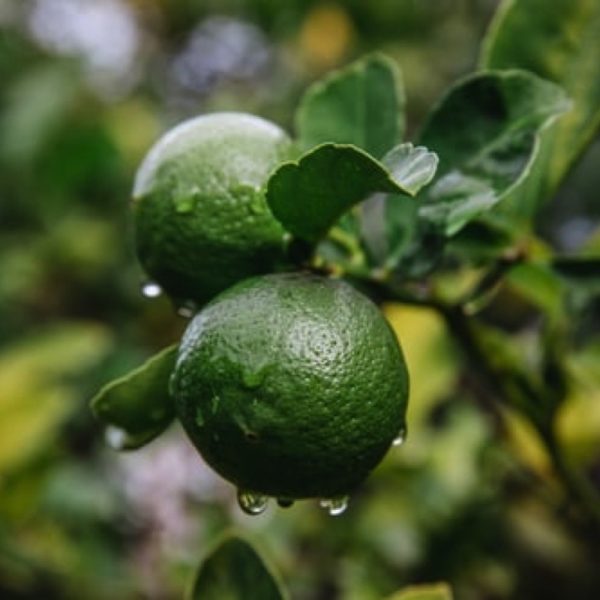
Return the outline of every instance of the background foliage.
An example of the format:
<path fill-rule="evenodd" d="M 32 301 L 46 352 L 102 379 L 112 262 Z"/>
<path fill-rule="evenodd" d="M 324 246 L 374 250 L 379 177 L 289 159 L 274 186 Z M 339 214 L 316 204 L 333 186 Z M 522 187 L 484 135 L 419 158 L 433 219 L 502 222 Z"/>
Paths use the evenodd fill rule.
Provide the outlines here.
<path fill-rule="evenodd" d="M 597 561 L 600 538 L 574 511 L 549 456 L 531 425 L 513 408 L 491 402 L 472 375 L 480 366 L 464 361 L 446 322 L 429 307 L 390 304 L 385 310 L 401 336 L 412 378 L 408 442 L 392 452 L 355 496 L 343 517 L 332 518 L 309 502 L 251 518 L 239 513 L 232 489 L 205 467 L 177 427 L 139 452 L 119 455 L 108 449 L 86 403 L 102 384 L 140 364 L 145 358 L 177 340 L 185 324 L 164 299 L 144 299 L 139 292 L 144 279 L 133 257 L 127 202 L 135 168 L 151 143 L 170 125 L 203 111 L 234 109 L 260 114 L 291 128 L 298 97 L 312 80 L 370 50 L 384 50 L 402 67 L 406 92 L 408 138 L 412 140 L 445 87 L 477 67 L 480 45 L 497 3 L 490 0 L 277 1 L 273 0 L 140 1 L 6 0 L 0 4 L 0 433 L 0 596 L 10 598 L 180 598 L 200 557 L 228 526 L 242 527 L 273 561 L 295 599 L 379 599 L 413 583 L 448 580 L 457 599 L 596 598 L 600 585 Z M 561 278 L 546 266 L 552 247 L 562 255 L 599 256 L 600 142 L 585 146 L 595 134 L 596 112 L 576 111 L 577 128 L 549 130 L 543 143 L 552 176 L 531 181 L 529 189 L 516 189 L 497 219 L 535 224 L 521 242 L 540 262 L 521 264 L 470 305 L 481 318 L 483 342 L 508 373 L 534 364 L 556 394 L 557 436 L 568 460 L 593 485 L 600 486 L 600 333 L 597 271 L 588 274 L 565 258 L 557 263 Z M 511 13 L 514 34 L 488 43 L 480 62 L 493 67 L 513 66 L 517 49 L 525 67 L 563 83 L 571 96 L 579 93 L 587 62 L 570 68 L 538 50 L 541 43 L 526 30 L 532 15 Z M 433 284 L 439 297 L 460 298 L 482 274 L 477 260 L 503 241 L 498 228 L 481 228 L 476 235 L 462 235 L 453 242 L 453 261 L 437 274 Z M 554 2 L 572 27 L 590 20 L 568 11 L 576 3 Z M 581 162 L 558 191 L 554 180 L 585 149 Z M 584 58 L 589 56 L 588 38 L 574 36 Z M 585 100 L 591 107 L 599 92 L 590 85 Z"/>

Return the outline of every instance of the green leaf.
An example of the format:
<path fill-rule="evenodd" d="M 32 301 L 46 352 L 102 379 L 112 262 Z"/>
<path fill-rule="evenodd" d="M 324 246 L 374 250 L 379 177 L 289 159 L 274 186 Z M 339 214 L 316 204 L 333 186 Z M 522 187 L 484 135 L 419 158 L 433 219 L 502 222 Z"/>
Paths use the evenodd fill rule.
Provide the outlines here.
<path fill-rule="evenodd" d="M 440 583 L 436 584 L 416 585 L 405 589 L 391 596 L 388 600 L 452 600 L 453 597 L 451 589 L 449 585 L 445 583 Z"/>
<path fill-rule="evenodd" d="M 106 385 L 91 401 L 91 407 L 96 417 L 108 426 L 108 441 L 119 450 L 134 449 L 147 443 L 163 432 L 174 418 L 174 407 L 170 397 L 168 388 L 170 375 L 174 367 L 177 353 L 177 345 L 173 345 L 156 354 L 140 367 L 126 375 Z"/>
<path fill-rule="evenodd" d="M 568 109 L 570 103 L 562 90 L 556 85 L 524 71 L 511 70 L 481 73 L 466 78 L 453 87 L 431 114 L 421 136 L 421 142 L 438 153 L 440 157 L 439 178 L 427 191 L 424 204 L 420 210 L 420 216 L 438 227 L 447 236 L 453 236 L 468 223 L 493 207 L 527 174 L 537 150 L 539 132 L 561 113 Z"/>
<path fill-rule="evenodd" d="M 77 384 L 90 370 L 104 360 L 112 348 L 113 340 L 105 328 L 93 323 L 81 322 L 56 324 L 39 330 L 34 334 L 27 335 L 0 353 L 0 497 L 2 493 L 3 476 L 20 468 L 29 460 L 37 456 L 48 454 L 50 448 L 54 447 L 61 427 L 79 407 L 80 393 Z"/>
<path fill-rule="evenodd" d="M 288 597 L 278 580 L 259 553 L 248 541 L 236 536 L 228 535 L 219 542 L 204 560 L 196 574 L 188 600 L 282 600 Z"/>
<path fill-rule="evenodd" d="M 511 197 L 511 205 L 523 215 L 530 217 L 541 202 L 552 196 L 577 158 L 596 135 L 600 126 L 600 15 L 600 3 L 596 0 L 518 0 L 504 0 L 492 24 L 483 47 L 481 63 L 484 68 L 522 68 L 561 85 L 573 100 L 572 109 L 555 122 L 542 136 L 541 149 L 532 174 Z"/>
<path fill-rule="evenodd" d="M 594 294 L 600 293 L 600 258 L 581 256 L 583 257 L 574 256 L 572 257 L 557 257 L 552 260 L 551 266 L 553 270 L 570 284 L 585 289 Z"/>
<path fill-rule="evenodd" d="M 374 264 L 390 268 L 395 264 L 400 253 L 410 238 L 417 217 L 418 205 L 400 194 L 379 194 L 370 197 L 361 208 L 360 219 L 361 237 Z M 421 146 L 415 147 L 408 142 L 393 148 L 381 161 L 387 166 L 396 181 L 401 181 L 404 187 L 415 195 L 434 178 L 439 159 L 436 154 Z"/>
<path fill-rule="evenodd" d="M 420 148 L 414 148 L 410 145 L 402 145 L 391 152 L 384 158 L 385 166 L 354 145 L 323 144 L 302 156 L 298 161 L 285 163 L 277 169 L 268 182 L 267 200 L 274 215 L 286 229 L 300 239 L 313 243 L 319 240 L 341 216 L 353 206 L 377 192 L 386 192 L 412 196 L 432 177 L 436 162 L 435 156 Z"/>
<path fill-rule="evenodd" d="M 309 88 L 302 100 L 296 116 L 296 127 L 300 143 L 305 150 L 324 143 L 352 144 L 379 158 L 402 139 L 404 128 L 404 100 L 400 73 L 395 63 L 384 55 L 374 54 L 362 59 L 318 82 Z"/>

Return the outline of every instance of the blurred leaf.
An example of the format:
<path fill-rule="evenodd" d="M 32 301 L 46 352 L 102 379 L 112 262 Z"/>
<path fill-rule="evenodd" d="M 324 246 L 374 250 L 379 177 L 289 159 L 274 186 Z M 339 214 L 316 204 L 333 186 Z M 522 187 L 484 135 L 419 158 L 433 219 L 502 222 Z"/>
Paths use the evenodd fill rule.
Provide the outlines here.
<path fill-rule="evenodd" d="M 600 3 L 595 0 L 555 0 L 549 3 L 544 0 L 504 0 L 491 26 L 483 48 L 481 63 L 484 68 L 523 68 L 563 86 L 573 101 L 573 107 L 542 134 L 540 148 L 532 173 L 513 194 L 514 207 L 526 216 L 533 214 L 540 203 L 552 196 L 574 162 L 596 135 L 600 122 L 600 14 Z"/>
<path fill-rule="evenodd" d="M 328 142 L 355 145 L 379 159 L 402 139 L 404 128 L 404 101 L 400 73 L 395 63 L 384 55 L 374 54 L 362 59 L 316 83 L 308 89 L 301 102 L 296 117 L 296 127 L 301 146 L 306 149 Z"/>
<path fill-rule="evenodd" d="M 497 212 L 490 212 L 470 222 L 449 241 L 448 252 L 459 256 L 463 260 L 472 263 L 487 263 L 502 256 L 508 249 L 517 245 L 522 235 L 518 228 L 503 215 Z"/>
<path fill-rule="evenodd" d="M 52 442 L 55 433 L 77 406 L 77 395 L 72 382 L 67 379 L 80 375 L 105 356 L 110 346 L 110 338 L 105 329 L 95 324 L 70 324 L 55 326 L 23 340 L 0 354 L 0 472 L 6 472 L 27 461 L 34 454 Z"/>
<path fill-rule="evenodd" d="M 548 264 L 531 262 L 518 265 L 511 269 L 507 276 L 507 280 L 510 285 L 518 290 L 520 294 L 550 316 L 557 317 L 561 315 L 565 289 L 564 282 L 552 270 Z"/>
<path fill-rule="evenodd" d="M 191 592 L 188 596 L 189 600 L 282 600 L 288 597 L 270 568 L 255 548 L 247 541 L 238 537 L 230 535 L 221 540 L 205 559 L 201 565 L 196 575 Z"/>
<path fill-rule="evenodd" d="M 96 417 L 108 426 L 107 435 L 109 443 L 117 449 L 122 450 L 134 449 L 144 445 L 164 431 L 174 418 L 174 407 L 169 392 L 169 379 L 174 367 L 177 353 L 178 345 L 172 345 L 152 357 L 136 370 L 106 385 L 91 401 L 91 407 Z"/>
<path fill-rule="evenodd" d="M 61 66 L 53 64 L 30 70 L 12 86 L 8 94 L 7 104 L 0 120 L 0 129 L 2 133 L 0 140 L 0 156 L 13 163 L 20 164 L 30 161 L 51 136 L 62 124 L 74 102 L 77 90 L 72 74 Z"/>
<path fill-rule="evenodd" d="M 551 268 L 569 283 L 573 285 L 577 285 L 590 291 L 595 293 L 600 292 L 600 258 L 582 257 L 556 257 L 551 264 Z"/>
<path fill-rule="evenodd" d="M 449 585 L 445 583 L 440 583 L 436 584 L 431 584 L 411 586 L 389 597 L 388 600 L 452 600 L 453 597 L 451 589 Z"/>
<path fill-rule="evenodd" d="M 458 363 L 456 353 L 450 339 L 443 320 L 437 313 L 428 308 L 387 303 L 384 307 L 384 313 L 402 343 L 408 368 L 411 375 L 411 401 L 408 406 L 407 420 L 411 425 L 411 431 L 425 428 L 429 412 L 437 401 L 447 393 L 455 385 Z M 407 451 L 411 446 L 410 442 L 406 447 Z"/>
<path fill-rule="evenodd" d="M 385 166 L 357 147 L 349 145 L 323 144 L 305 154 L 296 162 L 286 162 L 276 170 L 268 181 L 267 200 L 273 213 L 286 229 L 299 238 L 312 242 L 318 241 L 341 216 L 353 206 L 376 192 L 390 192 L 412 196 L 430 176 L 429 170 L 420 168 L 424 161 L 423 149 L 407 147 L 391 152 Z M 429 169 L 435 167 L 435 160 L 429 159 Z M 404 183 L 401 177 L 406 177 L 408 184 Z"/>
<path fill-rule="evenodd" d="M 421 217 L 434 224 L 448 236 L 453 236 L 469 222 L 493 207 L 527 174 L 537 150 L 537 138 L 541 129 L 569 107 L 568 99 L 558 86 L 528 73 L 517 70 L 489 72 L 473 75 L 455 85 L 432 112 L 421 136 L 421 142 L 440 155 L 439 177 L 426 194 L 425 203 L 420 210 Z"/>
<path fill-rule="evenodd" d="M 600 370 L 598 366 L 600 362 L 600 339 L 596 338 L 594 343 L 589 344 L 580 350 L 565 357 L 565 361 L 570 377 L 570 385 L 568 397 L 558 413 L 557 428 L 562 442 L 566 451 L 570 457 L 580 463 L 593 464 L 598 455 L 598 441 L 600 437 Z"/>

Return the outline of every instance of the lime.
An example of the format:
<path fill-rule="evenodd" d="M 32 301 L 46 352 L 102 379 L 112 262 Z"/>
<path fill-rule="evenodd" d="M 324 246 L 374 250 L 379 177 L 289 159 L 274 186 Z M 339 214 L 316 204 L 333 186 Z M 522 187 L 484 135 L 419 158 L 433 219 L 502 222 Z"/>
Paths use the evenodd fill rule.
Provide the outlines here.
<path fill-rule="evenodd" d="M 404 430 L 408 390 L 408 375 L 398 340 L 379 309 L 368 298 L 343 281 L 308 274 L 286 273 L 249 278 L 219 295 L 194 317 L 183 337 L 170 384 L 180 422 L 203 457 L 218 473 L 239 487 L 241 504 L 250 512 L 261 512 L 265 495 L 278 497 L 281 505 L 288 505 L 291 499 L 317 497 L 329 499 L 331 515 L 343 510 L 341 498 L 358 485 L 380 461 L 392 443 Z"/>
<path fill-rule="evenodd" d="M 192 301 L 202 304 L 224 289 L 246 277 L 275 270 L 284 255 L 284 230 L 272 215 L 266 203 L 264 186 L 271 171 L 289 155 L 291 143 L 285 132 L 275 125 L 255 116 L 237 113 L 215 113 L 194 118 L 177 126 L 160 139 L 149 152 L 138 170 L 133 191 L 137 254 L 147 274 L 179 302 Z"/>

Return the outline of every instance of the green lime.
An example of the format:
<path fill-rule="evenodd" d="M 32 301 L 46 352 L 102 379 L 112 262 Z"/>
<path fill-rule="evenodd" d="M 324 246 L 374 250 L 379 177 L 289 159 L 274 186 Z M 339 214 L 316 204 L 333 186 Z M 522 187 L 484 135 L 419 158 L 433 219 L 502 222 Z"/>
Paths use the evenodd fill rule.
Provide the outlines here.
<path fill-rule="evenodd" d="M 203 303 L 231 285 L 246 277 L 275 270 L 284 255 L 284 231 L 267 206 L 264 187 L 271 171 L 289 155 L 291 143 L 286 133 L 277 126 L 261 118 L 239 113 L 215 113 L 194 118 L 177 126 L 160 139 L 149 152 L 138 170 L 133 191 L 137 254 L 147 274 L 176 300 Z"/>
<path fill-rule="evenodd" d="M 170 384 L 176 411 L 189 436 L 209 465 L 240 489 L 240 502 L 250 513 L 264 509 L 264 496 L 276 496 L 287 506 L 291 499 L 317 497 L 329 499 L 331 515 L 343 510 L 341 498 L 358 485 L 380 461 L 394 440 L 403 435 L 408 392 L 408 373 L 396 336 L 376 305 L 345 282 L 307 274 L 289 273 L 250 278 L 223 292 L 193 318 L 183 338 Z"/>

